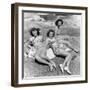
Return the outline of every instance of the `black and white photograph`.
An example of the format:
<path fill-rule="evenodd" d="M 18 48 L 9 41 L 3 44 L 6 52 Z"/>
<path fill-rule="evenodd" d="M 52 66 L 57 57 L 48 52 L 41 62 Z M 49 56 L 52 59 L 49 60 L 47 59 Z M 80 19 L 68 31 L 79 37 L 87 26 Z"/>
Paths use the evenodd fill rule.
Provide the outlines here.
<path fill-rule="evenodd" d="M 15 15 L 19 18 L 16 18 L 17 22 L 16 25 L 16 29 L 18 33 L 18 41 L 15 42 L 17 42 L 16 47 L 16 49 L 18 44 L 18 55 L 16 53 L 16 56 L 18 56 L 18 61 L 16 63 L 18 64 L 18 68 L 16 68 L 18 71 L 16 79 L 18 78 L 18 83 L 21 84 L 29 84 L 44 83 L 48 84 L 49 83 L 54 83 L 56 82 L 59 83 L 57 84 L 67 82 L 65 83 L 72 82 L 81 82 L 86 81 L 87 67 L 86 68 L 87 63 L 86 48 L 87 50 L 86 44 L 85 44 L 87 40 L 86 37 L 87 32 L 86 27 L 88 26 L 85 26 L 87 21 L 86 20 L 86 8 L 82 7 L 63 7 L 65 6 L 59 7 L 51 6 L 51 7 L 47 5 L 45 6 L 41 5 L 42 7 L 37 6 L 39 5 L 34 6 L 32 5 L 31 7 L 26 5 L 24 7 L 22 3 L 21 6 L 17 5 L 18 9 L 16 7 L 17 12 Z"/>
<path fill-rule="evenodd" d="M 61 13 L 63 12 L 56 13 L 50 12 L 52 13 L 46 12 L 42 13 L 42 12 L 23 11 L 24 35 L 24 78 L 33 77 L 41 77 L 48 76 L 48 77 L 52 76 L 56 76 L 73 75 L 80 75 L 80 28 L 81 18 L 81 14 L 69 13 Z"/>

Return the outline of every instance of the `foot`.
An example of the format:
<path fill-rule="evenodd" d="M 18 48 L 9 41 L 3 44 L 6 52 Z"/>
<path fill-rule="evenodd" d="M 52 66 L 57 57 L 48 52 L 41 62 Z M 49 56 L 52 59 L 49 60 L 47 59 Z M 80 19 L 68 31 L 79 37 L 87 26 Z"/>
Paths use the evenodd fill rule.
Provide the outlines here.
<path fill-rule="evenodd" d="M 50 64 L 49 67 L 49 68 L 52 73 L 53 69 L 53 65 Z"/>
<path fill-rule="evenodd" d="M 64 69 L 67 73 L 71 75 L 71 73 L 68 67 L 65 67 Z"/>
<path fill-rule="evenodd" d="M 63 65 L 61 64 L 59 65 L 62 72 L 63 74 L 64 72 Z"/>
<path fill-rule="evenodd" d="M 56 69 L 56 64 L 53 62 L 51 62 L 54 68 Z"/>

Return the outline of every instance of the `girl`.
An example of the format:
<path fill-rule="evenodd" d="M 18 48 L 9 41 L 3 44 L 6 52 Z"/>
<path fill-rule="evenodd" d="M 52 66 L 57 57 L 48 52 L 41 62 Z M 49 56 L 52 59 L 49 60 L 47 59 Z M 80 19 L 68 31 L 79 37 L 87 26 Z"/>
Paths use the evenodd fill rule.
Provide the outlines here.
<path fill-rule="evenodd" d="M 69 50 L 71 50 L 64 45 L 64 44 L 68 42 L 66 42 L 61 40 L 61 42 L 59 39 L 60 43 L 58 43 L 58 42 L 55 38 L 55 31 L 53 30 L 49 30 L 47 34 L 47 38 L 48 37 L 46 41 L 49 45 L 50 49 L 51 47 L 53 51 L 56 56 L 59 55 L 64 55 L 66 57 L 64 63 L 59 65 L 61 69 L 61 70 L 64 74 L 64 69 L 67 73 L 71 74 L 70 69 L 69 71 L 69 66 L 72 56 L 68 51 Z"/>
<path fill-rule="evenodd" d="M 52 68 L 56 66 L 54 62 L 47 58 L 49 57 L 46 56 L 46 52 L 47 46 L 43 40 L 43 38 L 40 34 L 40 29 L 34 28 L 32 28 L 30 32 L 30 33 L 32 37 L 31 39 L 30 37 L 30 44 L 33 48 L 34 46 L 35 51 L 35 55 L 34 56 L 37 61 L 41 63 L 45 64 L 49 66 L 50 70 L 51 71 L 54 69 Z"/>
<path fill-rule="evenodd" d="M 58 55 L 64 55 L 65 56 L 65 60 L 64 63 L 59 65 L 61 69 L 62 72 L 64 72 L 64 70 L 69 74 L 71 74 L 69 67 L 73 54 L 72 51 L 78 52 L 74 50 L 69 42 L 63 38 L 64 39 L 58 40 L 57 44 L 58 42 L 59 49 L 55 48 L 53 48 L 55 54 Z M 56 33 L 57 37 L 60 36 L 61 31 L 61 27 L 63 24 L 63 20 L 62 19 L 58 19 L 55 23 L 55 24 L 57 28 Z"/>
<path fill-rule="evenodd" d="M 56 27 L 56 32 L 55 32 L 57 36 L 60 35 L 61 31 L 61 28 L 63 24 L 63 20 L 61 19 L 57 19 L 55 23 Z"/>
<path fill-rule="evenodd" d="M 47 32 L 47 36 L 46 43 L 49 47 L 47 50 L 47 54 L 48 58 L 52 59 L 56 56 L 55 55 L 52 50 L 52 48 L 51 50 L 52 46 L 58 46 L 56 44 L 56 40 L 54 36 L 55 36 L 55 32 L 51 29 Z"/>

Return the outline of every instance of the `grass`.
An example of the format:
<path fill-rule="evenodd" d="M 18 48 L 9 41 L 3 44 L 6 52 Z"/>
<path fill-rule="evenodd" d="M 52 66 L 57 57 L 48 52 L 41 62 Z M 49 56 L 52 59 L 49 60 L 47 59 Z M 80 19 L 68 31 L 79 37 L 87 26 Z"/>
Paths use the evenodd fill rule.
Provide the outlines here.
<path fill-rule="evenodd" d="M 26 57 L 28 58 L 24 58 L 24 78 L 26 79 L 30 77 L 34 77 L 49 76 L 58 76 L 69 75 L 65 72 L 66 73 L 62 73 L 59 67 L 59 63 L 60 64 L 64 62 L 64 58 L 58 57 L 54 57 L 56 58 L 52 59 L 56 64 L 57 68 L 55 69 L 51 72 L 49 71 L 49 67 L 45 65 L 40 64 L 33 59 Z M 61 32 L 61 36 L 62 34 L 64 38 L 65 37 L 68 36 L 69 40 L 69 41 L 72 45 L 73 48 L 79 51 L 80 47 L 80 39 L 79 35 L 80 37 L 80 32 L 79 28 L 75 27 L 77 28 L 73 27 L 70 27 L 70 24 L 69 26 L 65 25 L 67 26 L 64 25 Z M 28 33 L 31 27 L 35 26 L 40 28 L 42 32 L 42 35 L 45 36 L 47 31 L 50 27 L 51 30 L 51 28 L 55 29 L 55 26 L 51 25 L 51 26 L 47 24 L 46 26 L 45 23 L 33 22 L 30 24 L 30 21 L 27 22 L 26 21 L 24 26 L 26 26 L 24 29 L 24 43 L 25 41 L 24 46 L 24 52 L 27 51 L 27 47 L 26 47 L 28 44 L 28 42 L 26 42 L 30 37 L 29 33 Z M 72 75 L 79 75 L 80 73 L 80 57 L 79 55 L 71 61 L 70 66 L 70 70 L 72 73 Z"/>

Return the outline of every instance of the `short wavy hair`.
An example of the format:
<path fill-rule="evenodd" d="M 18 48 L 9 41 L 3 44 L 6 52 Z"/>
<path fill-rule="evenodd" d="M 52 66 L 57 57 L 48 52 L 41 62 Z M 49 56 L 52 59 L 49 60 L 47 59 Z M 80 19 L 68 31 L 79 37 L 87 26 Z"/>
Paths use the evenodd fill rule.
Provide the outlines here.
<path fill-rule="evenodd" d="M 34 36 L 33 31 L 37 31 L 37 35 L 40 35 L 40 28 L 36 28 L 34 27 L 30 29 L 30 35 L 33 36 Z"/>
<path fill-rule="evenodd" d="M 63 20 L 61 19 L 57 19 L 55 23 L 56 26 L 58 26 L 58 22 L 60 21 L 62 26 L 63 24 Z"/>
<path fill-rule="evenodd" d="M 53 29 L 49 29 L 49 31 L 47 33 L 47 37 L 49 37 L 50 32 L 53 32 L 53 38 L 55 35 L 55 31 Z"/>

